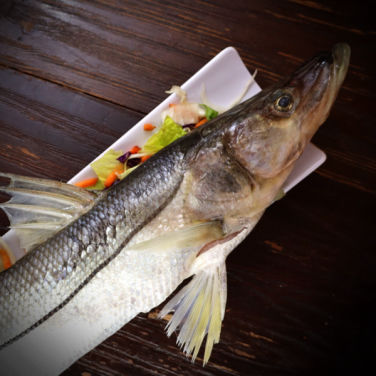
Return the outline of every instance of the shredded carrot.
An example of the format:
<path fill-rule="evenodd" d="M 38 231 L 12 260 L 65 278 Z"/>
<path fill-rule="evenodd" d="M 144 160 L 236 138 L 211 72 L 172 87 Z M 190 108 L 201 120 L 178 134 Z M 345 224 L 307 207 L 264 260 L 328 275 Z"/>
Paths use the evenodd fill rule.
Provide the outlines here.
<path fill-rule="evenodd" d="M 116 167 L 108 176 L 105 181 L 104 184 L 106 188 L 110 187 L 116 180 L 118 178 L 118 174 L 124 172 L 124 168 L 121 164 L 121 166 Z"/>
<path fill-rule="evenodd" d="M 155 129 L 156 127 L 153 125 L 149 123 L 145 123 L 143 127 L 145 131 L 151 131 Z"/>
<path fill-rule="evenodd" d="M 108 176 L 105 181 L 104 184 L 106 188 L 110 187 L 116 180 L 117 179 L 117 175 L 115 171 L 112 171 Z"/>
<path fill-rule="evenodd" d="M 207 118 L 203 118 L 203 119 L 199 121 L 199 122 L 195 124 L 194 128 L 196 128 L 202 125 L 208 121 L 208 120 Z"/>
<path fill-rule="evenodd" d="M 134 146 L 130 149 L 130 153 L 132 154 L 136 154 L 142 149 L 136 145 Z"/>
<path fill-rule="evenodd" d="M 2 249 L 0 249 L 0 259 L 2 263 L 4 270 L 10 268 L 12 265 L 10 258 L 6 250 Z"/>
<path fill-rule="evenodd" d="M 141 162 L 144 162 L 152 156 L 153 155 L 145 155 L 141 157 Z"/>
<path fill-rule="evenodd" d="M 95 185 L 97 183 L 98 179 L 99 178 L 95 177 L 93 178 L 85 179 L 81 181 L 74 183 L 74 185 L 82 188 L 86 188 Z"/>
<path fill-rule="evenodd" d="M 175 106 L 177 104 L 173 103 L 170 103 L 169 106 L 169 108 L 171 108 Z"/>

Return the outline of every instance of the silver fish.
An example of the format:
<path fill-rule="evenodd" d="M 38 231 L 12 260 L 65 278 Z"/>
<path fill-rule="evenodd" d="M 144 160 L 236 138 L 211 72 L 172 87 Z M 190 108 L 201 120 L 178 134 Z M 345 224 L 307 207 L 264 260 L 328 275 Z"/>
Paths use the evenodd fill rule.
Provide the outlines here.
<path fill-rule="evenodd" d="M 184 279 L 193 276 L 192 280 L 168 302 L 160 313 L 161 318 L 169 312 L 174 312 L 167 326 L 168 335 L 179 329 L 178 342 L 185 353 L 195 359 L 205 338 L 204 364 L 208 361 L 214 344 L 218 343 L 226 304 L 226 257 L 251 231 L 267 208 L 275 199 L 305 146 L 327 117 L 347 72 L 351 48 L 345 44 L 336 44 L 331 52 L 321 53 L 297 70 L 290 78 L 235 107 L 173 143 L 148 160 L 120 183 L 99 196 L 66 184 L 0 173 L 11 182 L 1 189 L 13 198 L 0 206 L 10 217 L 11 227 L 17 232 L 23 244 L 30 252 L 9 269 L 0 274 L 0 368 L 8 374 L 51 375 L 60 373 L 81 356 L 111 335 L 140 312 L 147 312 L 164 301 Z"/>

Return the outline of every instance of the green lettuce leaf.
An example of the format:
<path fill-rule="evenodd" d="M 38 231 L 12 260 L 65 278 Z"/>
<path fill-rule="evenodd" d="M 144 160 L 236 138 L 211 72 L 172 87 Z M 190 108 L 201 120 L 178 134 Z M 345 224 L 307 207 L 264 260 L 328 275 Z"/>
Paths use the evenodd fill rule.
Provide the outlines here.
<path fill-rule="evenodd" d="M 205 117 L 209 120 L 210 120 L 218 116 L 218 112 L 213 109 L 210 107 L 204 104 L 201 104 L 201 105 L 205 110 Z"/>
<path fill-rule="evenodd" d="M 110 149 L 110 150 L 103 155 L 103 156 L 92 163 L 90 165 L 98 177 L 97 183 L 93 186 L 88 189 L 94 190 L 103 190 L 105 187 L 104 183 L 107 178 L 111 172 L 121 164 L 117 159 L 123 154 L 123 152 Z"/>
<path fill-rule="evenodd" d="M 186 131 L 178 124 L 173 121 L 171 117 L 167 116 L 166 117 L 160 129 L 154 134 L 150 137 L 143 147 L 141 152 L 143 153 L 154 154 L 174 141 L 179 138 L 186 134 Z"/>
<path fill-rule="evenodd" d="M 140 165 L 136 165 L 136 166 L 129 168 L 128 168 L 121 174 L 119 174 L 118 178 L 121 180 L 125 178 L 127 176 L 139 166 Z"/>

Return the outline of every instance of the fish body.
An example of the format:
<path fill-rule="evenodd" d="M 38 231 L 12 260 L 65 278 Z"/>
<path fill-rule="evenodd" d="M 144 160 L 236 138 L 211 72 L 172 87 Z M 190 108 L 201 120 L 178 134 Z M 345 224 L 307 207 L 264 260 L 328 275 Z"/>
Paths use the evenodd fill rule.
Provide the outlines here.
<path fill-rule="evenodd" d="M 204 363 L 208 361 L 214 343 L 218 342 L 226 301 L 226 257 L 251 231 L 267 208 L 278 195 L 295 162 L 320 125 L 325 121 L 346 74 L 350 52 L 348 45 L 338 44 L 331 52 L 318 55 L 296 71 L 289 79 L 237 106 L 171 144 L 151 158 L 121 182 L 98 197 L 90 196 L 62 185 L 57 196 L 56 184 L 4 174 L 12 182 L 4 190 L 14 197 L 15 201 L 3 205 L 11 220 L 12 225 L 32 250 L 12 267 L 0 274 L 0 357 L 2 368 L 9 370 L 9 374 L 58 374 L 81 356 L 112 334 L 140 312 L 146 312 L 161 303 L 188 277 L 195 276 L 161 311 L 161 316 L 174 311 L 168 326 L 168 335 L 179 328 L 178 342 L 186 353 L 195 358 L 206 336 Z M 25 204 L 37 206 L 32 217 L 26 215 Z M 45 199 L 55 207 L 51 212 L 43 205 Z"/>

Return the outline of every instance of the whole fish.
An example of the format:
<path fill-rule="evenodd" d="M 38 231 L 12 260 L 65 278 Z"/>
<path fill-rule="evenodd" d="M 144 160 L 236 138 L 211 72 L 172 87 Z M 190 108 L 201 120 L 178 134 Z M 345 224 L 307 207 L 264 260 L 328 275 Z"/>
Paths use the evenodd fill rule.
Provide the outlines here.
<path fill-rule="evenodd" d="M 218 343 L 226 302 L 226 257 L 251 231 L 267 208 L 277 197 L 294 164 L 313 135 L 327 117 L 347 72 L 351 50 L 347 44 L 336 44 L 331 51 L 319 54 L 297 70 L 290 78 L 235 107 L 171 144 L 144 163 L 117 185 L 98 196 L 76 187 L 46 180 L 3 174 L 11 182 L 2 188 L 13 199 L 0 205 L 10 218 L 11 228 L 16 231 L 28 253 L 12 267 L 0 274 L 0 370 L 8 375 L 51 375 L 60 373 L 76 360 L 111 335 L 140 312 L 147 312 L 164 301 L 184 279 L 193 276 L 190 282 L 169 301 L 160 313 L 161 317 L 173 311 L 167 327 L 168 335 L 179 329 L 178 341 L 185 353 L 195 359 L 205 338 L 204 363 L 208 361 L 214 343 Z"/>

